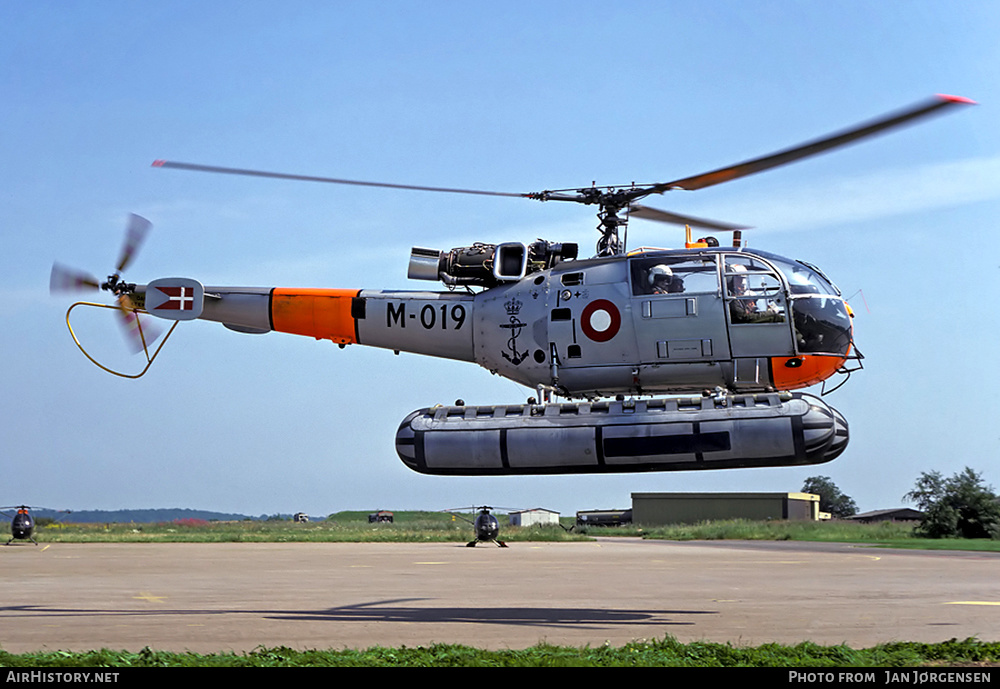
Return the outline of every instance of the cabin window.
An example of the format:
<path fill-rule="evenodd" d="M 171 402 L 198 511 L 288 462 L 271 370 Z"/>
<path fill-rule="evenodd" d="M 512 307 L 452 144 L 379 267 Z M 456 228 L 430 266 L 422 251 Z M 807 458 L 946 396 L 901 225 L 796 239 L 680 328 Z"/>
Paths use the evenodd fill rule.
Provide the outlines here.
<path fill-rule="evenodd" d="M 633 260 L 631 264 L 631 273 L 632 291 L 634 296 L 710 293 L 718 293 L 718 275 L 714 256 L 687 256 L 681 257 L 662 256 L 660 257 L 645 257 Z"/>

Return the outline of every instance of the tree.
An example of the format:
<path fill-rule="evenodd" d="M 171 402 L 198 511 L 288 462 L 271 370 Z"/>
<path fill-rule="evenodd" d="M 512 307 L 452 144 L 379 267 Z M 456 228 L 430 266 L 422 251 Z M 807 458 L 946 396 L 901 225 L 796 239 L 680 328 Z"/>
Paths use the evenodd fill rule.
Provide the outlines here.
<path fill-rule="evenodd" d="M 829 477 L 823 476 L 816 476 L 805 479 L 801 492 L 818 495 L 820 499 L 820 511 L 829 513 L 836 518 L 843 518 L 857 514 L 857 507 L 853 499 L 842 493 Z"/>
<path fill-rule="evenodd" d="M 971 538 L 1000 538 L 1000 499 L 989 486 L 984 485 L 980 474 L 968 467 L 946 480 L 936 471 L 922 473 L 916 482 L 914 488 L 903 497 L 904 501 L 913 502 L 925 514 L 917 531 L 922 535 L 934 538 L 952 537 Z"/>
<path fill-rule="evenodd" d="M 943 476 L 936 471 L 922 473 L 915 483 L 914 489 L 903 496 L 904 501 L 913 502 L 920 511 L 928 512 L 938 500 L 944 495 L 945 483 Z"/>

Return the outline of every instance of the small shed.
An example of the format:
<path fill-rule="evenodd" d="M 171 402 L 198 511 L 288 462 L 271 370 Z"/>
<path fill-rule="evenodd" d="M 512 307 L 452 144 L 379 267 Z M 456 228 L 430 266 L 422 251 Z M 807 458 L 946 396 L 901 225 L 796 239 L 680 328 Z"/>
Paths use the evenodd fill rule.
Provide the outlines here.
<path fill-rule="evenodd" d="M 554 511 L 543 508 L 533 508 L 533 509 L 513 511 L 509 513 L 509 524 L 512 526 L 555 525 L 559 525 L 559 513 Z"/>

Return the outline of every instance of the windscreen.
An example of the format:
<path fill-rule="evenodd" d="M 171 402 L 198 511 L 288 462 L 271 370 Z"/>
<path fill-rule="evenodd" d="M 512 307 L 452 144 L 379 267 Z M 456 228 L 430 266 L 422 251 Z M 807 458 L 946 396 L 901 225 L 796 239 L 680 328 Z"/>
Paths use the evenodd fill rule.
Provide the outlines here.
<path fill-rule="evenodd" d="M 848 354 L 851 341 L 851 320 L 844 302 L 838 297 L 808 296 L 791 300 L 793 319 L 798 351 L 802 353 L 812 353 L 835 354 L 844 356 Z"/>

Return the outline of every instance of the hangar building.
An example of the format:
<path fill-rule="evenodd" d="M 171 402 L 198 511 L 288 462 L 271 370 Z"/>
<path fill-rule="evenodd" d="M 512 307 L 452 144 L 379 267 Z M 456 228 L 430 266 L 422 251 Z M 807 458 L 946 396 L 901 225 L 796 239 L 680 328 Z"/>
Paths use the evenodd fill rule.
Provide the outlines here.
<path fill-rule="evenodd" d="M 817 520 L 819 516 L 819 496 L 806 493 L 632 493 L 632 516 L 634 524 L 659 525 L 682 523 L 695 523 L 712 520 L 744 519 L 755 520 Z"/>

